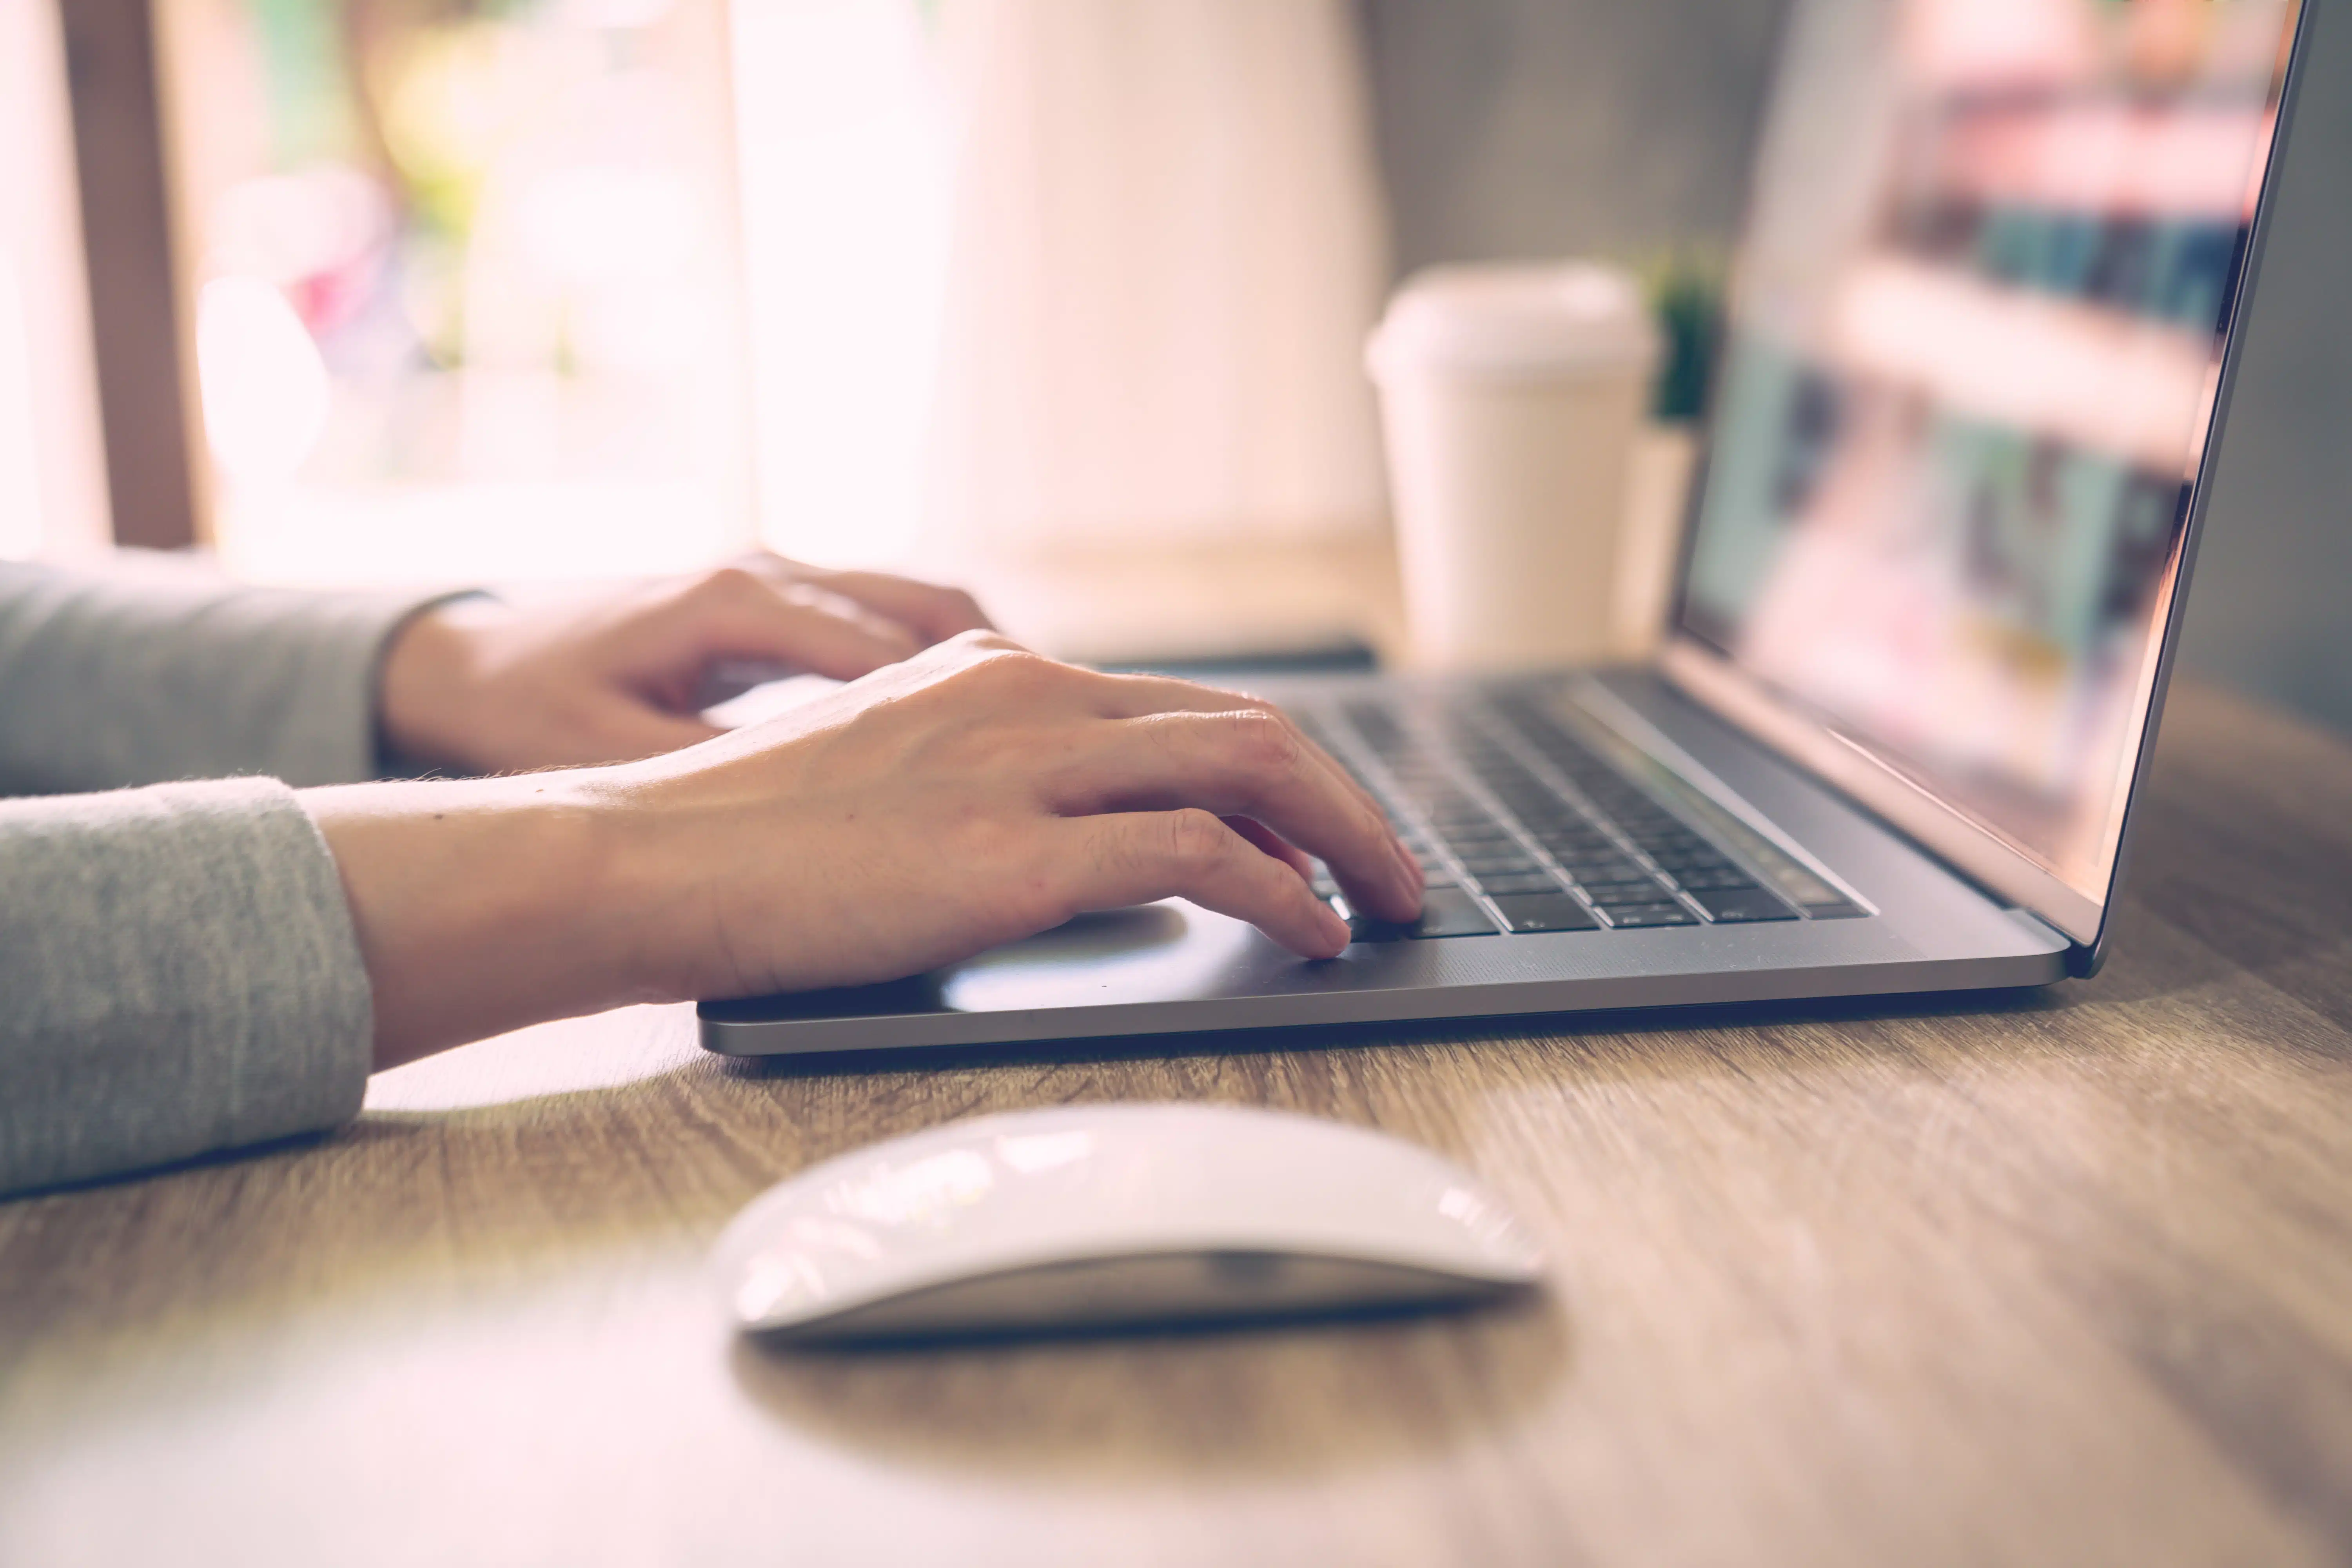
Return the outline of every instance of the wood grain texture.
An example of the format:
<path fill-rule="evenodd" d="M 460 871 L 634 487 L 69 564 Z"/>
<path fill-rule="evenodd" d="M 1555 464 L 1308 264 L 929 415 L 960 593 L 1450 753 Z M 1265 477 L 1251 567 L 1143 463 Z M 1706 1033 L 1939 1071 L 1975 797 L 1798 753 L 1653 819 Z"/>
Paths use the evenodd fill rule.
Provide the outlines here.
<path fill-rule="evenodd" d="M 359 1124 L 329 1141 L 0 1206 L 0 1563 L 2326 1563 L 2352 1558 L 2352 750 L 2282 721 L 2193 689 L 2177 699 L 2112 965 L 2100 978 L 2027 996 L 1380 1031 L 1209 1042 L 1181 1054 L 1065 1056 L 866 1072 L 753 1071 L 700 1055 L 684 1010 L 648 1010 L 528 1032 L 383 1076 Z M 1549 1291 L 1521 1309 L 1465 1317 L 887 1353 L 772 1353 L 734 1342 L 710 1304 L 701 1255 L 734 1207 L 808 1162 L 974 1110 L 1162 1096 L 1280 1105 L 1400 1131 L 1477 1169 L 1549 1239 Z"/>

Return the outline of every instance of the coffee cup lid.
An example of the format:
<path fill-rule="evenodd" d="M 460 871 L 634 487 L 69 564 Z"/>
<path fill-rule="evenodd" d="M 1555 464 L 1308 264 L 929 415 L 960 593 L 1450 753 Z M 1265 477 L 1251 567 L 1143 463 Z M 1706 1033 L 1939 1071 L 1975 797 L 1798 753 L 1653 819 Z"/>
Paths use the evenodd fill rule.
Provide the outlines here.
<path fill-rule="evenodd" d="M 1375 380 L 1386 383 L 1401 374 L 1434 372 L 1502 380 L 1536 380 L 1647 368 L 1655 363 L 1662 344 L 1635 279 L 1620 269 L 1589 262 L 1436 267 L 1415 274 L 1396 292 L 1367 346 L 1367 365 Z"/>

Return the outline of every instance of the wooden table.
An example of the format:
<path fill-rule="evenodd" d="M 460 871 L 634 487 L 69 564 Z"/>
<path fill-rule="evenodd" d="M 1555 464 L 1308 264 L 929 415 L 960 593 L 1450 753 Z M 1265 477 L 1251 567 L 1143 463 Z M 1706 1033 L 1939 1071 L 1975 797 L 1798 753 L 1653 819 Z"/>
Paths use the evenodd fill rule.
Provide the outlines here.
<path fill-rule="evenodd" d="M 383 1076 L 358 1126 L 323 1142 L 0 1206 L 0 1563 L 2344 1563 L 2352 1544 L 2352 749 L 2207 692 L 2178 699 L 2112 966 L 2097 980 L 2020 997 L 1428 1029 L 856 1075 L 747 1071 L 701 1055 L 684 1010 L 648 1010 L 528 1032 Z M 712 1308 L 700 1259 L 726 1216 L 771 1181 L 861 1142 L 982 1110 L 1151 1096 L 1269 1103 L 1385 1127 L 1440 1148 L 1484 1173 L 1546 1237 L 1557 1261 L 1548 1294 L 1521 1310 L 1422 1321 L 885 1353 L 773 1354 L 733 1341 Z"/>

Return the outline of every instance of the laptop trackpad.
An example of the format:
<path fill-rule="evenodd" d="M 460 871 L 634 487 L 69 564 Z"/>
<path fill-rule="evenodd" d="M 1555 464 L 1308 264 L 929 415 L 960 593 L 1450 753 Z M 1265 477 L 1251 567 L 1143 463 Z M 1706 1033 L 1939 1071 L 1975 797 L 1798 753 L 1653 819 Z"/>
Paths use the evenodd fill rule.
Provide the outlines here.
<path fill-rule="evenodd" d="M 1223 993 L 1253 953 L 1278 963 L 1297 962 L 1246 924 L 1206 910 L 1181 900 L 1083 914 L 1057 928 L 943 968 L 929 977 L 938 988 L 938 1005 L 958 1012 L 986 1012 L 1192 997 Z"/>
<path fill-rule="evenodd" d="M 1248 924 L 1173 900 L 1082 915 L 1057 928 L 903 981 L 701 1004 L 703 1017 L 721 1022 L 809 1021 L 916 1015 L 1000 1013 L 1195 999 L 1295 989 L 1301 968 L 1313 969 Z"/>

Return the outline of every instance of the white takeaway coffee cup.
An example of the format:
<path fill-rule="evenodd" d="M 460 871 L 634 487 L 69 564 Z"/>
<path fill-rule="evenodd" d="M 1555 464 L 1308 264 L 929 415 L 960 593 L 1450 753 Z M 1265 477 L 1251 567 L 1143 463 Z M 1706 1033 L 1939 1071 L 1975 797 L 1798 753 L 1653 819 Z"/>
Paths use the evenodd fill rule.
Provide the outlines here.
<path fill-rule="evenodd" d="M 1616 268 L 1575 263 L 1433 268 L 1412 278 L 1396 293 L 1368 346 L 1367 362 L 1380 395 L 1412 664 L 1430 670 L 1502 670 L 1598 660 L 1611 653 L 1629 471 L 1661 352 L 1660 335 L 1633 279 Z"/>

